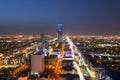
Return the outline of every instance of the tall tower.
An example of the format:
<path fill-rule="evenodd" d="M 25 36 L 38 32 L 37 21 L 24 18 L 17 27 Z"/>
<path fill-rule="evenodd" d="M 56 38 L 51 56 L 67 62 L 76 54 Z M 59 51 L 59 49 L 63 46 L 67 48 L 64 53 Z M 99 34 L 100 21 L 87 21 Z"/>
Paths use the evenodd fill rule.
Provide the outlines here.
<path fill-rule="evenodd" d="M 58 24 L 58 29 L 57 27 L 58 35 L 58 41 L 60 45 L 62 43 L 62 39 L 63 29 L 63 25 L 62 24 Z"/>

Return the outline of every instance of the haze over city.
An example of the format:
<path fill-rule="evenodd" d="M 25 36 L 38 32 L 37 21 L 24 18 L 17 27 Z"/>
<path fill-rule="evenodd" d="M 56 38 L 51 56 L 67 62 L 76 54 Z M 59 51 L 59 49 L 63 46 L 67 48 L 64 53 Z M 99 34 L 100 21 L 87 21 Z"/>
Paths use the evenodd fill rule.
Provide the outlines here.
<path fill-rule="evenodd" d="M 0 3 L 0 34 L 39 34 L 43 33 L 50 34 L 54 34 L 55 31 L 58 23 L 63 23 L 64 33 L 73 35 L 77 34 L 81 34 L 94 35 L 94 34 L 99 35 L 119 35 L 120 33 L 120 4 L 119 6 L 120 1 L 118 0 L 1 0 Z"/>
<path fill-rule="evenodd" d="M 0 0 L 0 80 L 120 80 L 120 22 L 120 0 Z"/>

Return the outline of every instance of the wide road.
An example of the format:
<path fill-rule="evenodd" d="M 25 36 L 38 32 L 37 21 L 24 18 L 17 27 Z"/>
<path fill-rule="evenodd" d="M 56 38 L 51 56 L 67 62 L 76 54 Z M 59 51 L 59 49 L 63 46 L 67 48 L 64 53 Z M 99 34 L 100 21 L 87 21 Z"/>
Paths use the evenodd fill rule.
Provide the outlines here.
<path fill-rule="evenodd" d="M 94 73 L 94 72 L 91 71 L 88 67 L 84 60 L 84 58 L 78 50 L 77 48 L 72 41 L 67 35 L 66 38 L 68 43 L 69 43 L 71 51 L 72 51 L 72 56 L 74 59 L 74 65 L 76 65 L 78 73 L 79 73 L 80 79 L 81 80 L 85 80 L 84 75 L 83 71 L 82 73 L 83 69 L 87 69 L 86 70 L 89 74 L 89 76 L 93 79 L 91 80 L 95 80 L 95 76 L 96 77 Z M 77 58 L 75 57 L 80 57 L 80 61 L 77 62 L 75 58 Z M 81 66 L 80 68 L 78 62 L 82 62 L 79 64 L 83 64 L 81 65 L 85 67 L 82 68 Z M 75 55 L 76 52 L 78 55 L 78 56 Z"/>

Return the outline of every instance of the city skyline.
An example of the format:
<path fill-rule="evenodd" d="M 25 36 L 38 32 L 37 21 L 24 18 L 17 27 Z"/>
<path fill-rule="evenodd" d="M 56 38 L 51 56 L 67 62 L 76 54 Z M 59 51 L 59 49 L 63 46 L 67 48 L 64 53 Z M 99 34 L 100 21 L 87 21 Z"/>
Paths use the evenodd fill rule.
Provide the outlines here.
<path fill-rule="evenodd" d="M 88 34 L 105 35 L 119 35 L 120 33 L 119 31 L 120 27 L 119 28 L 120 24 L 119 22 L 120 20 L 120 4 L 119 6 L 120 1 L 116 0 L 95 0 L 91 1 L 87 0 L 83 1 L 77 0 L 76 1 L 72 0 L 56 0 L 58 1 L 54 0 L 49 1 L 49 0 L 42 1 L 36 0 L 37 1 L 29 0 L 23 0 L 17 1 L 13 0 L 11 1 L 0 1 L 0 12 L 1 10 L 0 19 L 0 34 L 39 34 L 44 33 L 49 34 L 53 34 L 58 31 L 56 31 L 57 24 L 62 23 L 63 25 L 65 35 L 66 34 L 74 35 L 77 34 L 85 34 L 90 35 Z"/>

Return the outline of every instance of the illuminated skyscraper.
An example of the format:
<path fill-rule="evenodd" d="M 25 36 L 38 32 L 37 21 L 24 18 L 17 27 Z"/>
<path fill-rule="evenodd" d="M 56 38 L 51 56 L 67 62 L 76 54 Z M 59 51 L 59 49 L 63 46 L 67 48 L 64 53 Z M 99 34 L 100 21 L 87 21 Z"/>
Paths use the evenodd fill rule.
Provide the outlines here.
<path fill-rule="evenodd" d="M 63 28 L 62 24 L 58 24 L 58 29 L 57 27 L 58 35 L 58 41 L 61 45 L 62 41 Z"/>

